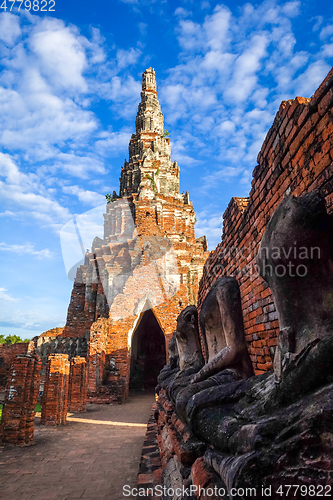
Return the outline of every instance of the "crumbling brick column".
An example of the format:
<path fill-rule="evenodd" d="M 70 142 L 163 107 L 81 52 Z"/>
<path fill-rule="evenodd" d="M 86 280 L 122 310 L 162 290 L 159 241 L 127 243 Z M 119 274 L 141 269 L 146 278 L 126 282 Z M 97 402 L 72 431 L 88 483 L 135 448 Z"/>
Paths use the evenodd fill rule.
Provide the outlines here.
<path fill-rule="evenodd" d="M 88 366 L 88 392 L 94 394 L 102 383 L 104 374 L 106 349 L 108 330 L 108 320 L 104 318 L 100 318 L 91 326 L 90 333 L 90 338 L 88 346 L 88 354 L 87 358 Z"/>
<path fill-rule="evenodd" d="M 70 370 L 70 363 L 66 354 L 50 354 L 46 374 L 46 379 L 42 401 L 41 424 L 50 425 L 65 424 L 66 422 L 68 399 L 69 374 Z"/>
<path fill-rule="evenodd" d="M 69 390 L 68 401 L 68 406 L 70 411 L 86 411 L 87 395 L 87 384 L 88 380 L 87 373 L 87 367 L 85 358 L 77 356 L 71 359 L 70 366 Z"/>
<path fill-rule="evenodd" d="M 0 435 L 3 443 L 9 443 L 19 445 L 25 445 L 33 442 L 34 430 L 35 409 L 37 402 L 39 383 L 39 378 L 41 366 L 41 361 L 38 356 L 26 355 L 20 355 L 13 359 L 9 376 L 7 381 L 4 404 L 0 429 Z"/>

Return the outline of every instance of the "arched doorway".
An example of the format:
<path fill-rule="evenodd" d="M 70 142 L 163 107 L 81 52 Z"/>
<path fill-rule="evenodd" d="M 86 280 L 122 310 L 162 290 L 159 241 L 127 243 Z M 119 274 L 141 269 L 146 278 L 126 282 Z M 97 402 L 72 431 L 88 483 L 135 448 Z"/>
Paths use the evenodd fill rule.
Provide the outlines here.
<path fill-rule="evenodd" d="M 130 380 L 129 389 L 135 391 L 153 391 L 157 383 L 157 377 L 160 371 L 166 363 L 166 356 L 165 337 L 152 311 L 147 309 L 144 313 L 138 325 L 133 334 L 131 349 L 131 363 Z"/>

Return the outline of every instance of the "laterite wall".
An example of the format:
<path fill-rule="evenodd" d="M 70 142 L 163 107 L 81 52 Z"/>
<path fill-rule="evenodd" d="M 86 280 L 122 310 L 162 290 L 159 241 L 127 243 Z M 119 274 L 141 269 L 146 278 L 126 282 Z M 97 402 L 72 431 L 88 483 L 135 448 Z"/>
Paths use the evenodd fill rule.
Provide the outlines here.
<path fill-rule="evenodd" d="M 27 353 L 29 344 L 21 342 L 20 343 L 10 344 L 0 344 L 0 388 L 4 389 L 6 385 L 7 377 L 9 373 L 10 368 L 13 361 L 17 355 L 23 355 Z"/>
<path fill-rule="evenodd" d="M 332 112 L 333 98 L 333 71 L 332 69 L 311 99 L 297 97 L 293 100 L 282 102 L 273 124 L 266 137 L 257 159 L 258 163 L 253 172 L 252 188 L 248 198 L 232 198 L 224 215 L 222 241 L 210 255 L 206 263 L 199 288 L 198 304 L 199 308 L 211 285 L 219 277 L 224 275 L 235 276 L 240 285 L 246 337 L 256 374 L 272 369 L 272 361 L 279 328 L 278 320 L 271 292 L 268 286 L 258 275 L 255 265 L 255 258 L 264 230 L 274 211 L 285 195 L 290 194 L 297 196 L 317 188 L 326 198 L 328 211 L 332 212 L 333 202 L 333 147 L 333 116 Z"/>

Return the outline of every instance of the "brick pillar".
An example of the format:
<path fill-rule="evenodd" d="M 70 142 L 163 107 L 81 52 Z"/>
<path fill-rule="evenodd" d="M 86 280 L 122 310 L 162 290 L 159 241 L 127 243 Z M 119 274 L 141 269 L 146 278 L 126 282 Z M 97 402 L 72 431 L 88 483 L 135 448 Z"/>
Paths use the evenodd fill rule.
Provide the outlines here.
<path fill-rule="evenodd" d="M 98 388 L 102 385 L 105 365 L 105 360 L 107 348 L 108 324 L 108 320 L 104 318 L 100 318 L 90 327 L 90 339 L 88 345 L 88 354 L 87 358 L 88 366 L 88 392 L 91 394 L 95 394 L 98 392 Z"/>
<path fill-rule="evenodd" d="M 69 390 L 68 401 L 68 406 L 70 411 L 86 411 L 87 395 L 87 384 L 88 380 L 87 373 L 87 367 L 85 358 L 81 357 L 75 357 L 71 359 L 70 366 Z"/>
<path fill-rule="evenodd" d="M 66 422 L 68 401 L 68 391 L 69 379 L 70 363 L 66 354 L 50 354 L 46 374 L 46 379 L 44 387 L 44 391 L 42 401 L 41 424 L 50 425 L 65 424 Z"/>
<path fill-rule="evenodd" d="M 41 361 L 38 356 L 26 355 L 20 355 L 13 359 L 9 376 L 7 381 L 4 404 L 0 429 L 0 435 L 3 443 L 10 443 L 18 445 L 24 445 L 33 442 L 34 430 L 35 409 L 37 402 L 39 383 L 39 378 L 41 366 Z"/>

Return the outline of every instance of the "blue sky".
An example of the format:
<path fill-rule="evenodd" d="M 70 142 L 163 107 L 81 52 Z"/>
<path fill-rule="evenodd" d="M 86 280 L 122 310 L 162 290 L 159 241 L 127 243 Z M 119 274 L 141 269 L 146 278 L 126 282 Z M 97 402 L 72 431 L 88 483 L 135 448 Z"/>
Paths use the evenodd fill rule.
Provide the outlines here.
<path fill-rule="evenodd" d="M 120 169 L 128 155 L 128 142 L 132 133 L 140 95 L 142 71 L 151 66 L 156 70 L 159 98 L 171 138 L 172 160 L 177 160 L 181 169 L 181 191 L 189 190 L 197 216 L 196 235 L 206 234 L 212 250 L 220 240 L 222 214 L 232 196 L 247 196 L 257 155 L 281 101 L 300 95 L 310 98 L 333 64 L 333 7 L 330 2 L 294 1 L 267 1 L 258 3 L 170 0 L 55 1 L 55 11 L 46 13 L 18 11 L 16 2 L 12 11 L 0 9 L 0 249 L 1 263 L 0 286 L 0 334 L 19 334 L 27 339 L 50 328 L 64 325 L 72 286 L 64 267 L 59 234 L 62 227 L 76 215 L 82 214 L 104 203 L 104 194 L 119 190 Z"/>

